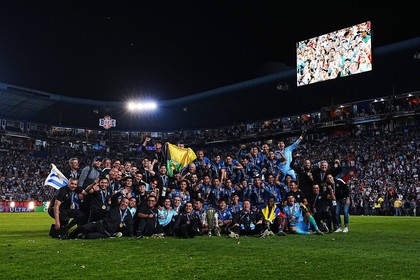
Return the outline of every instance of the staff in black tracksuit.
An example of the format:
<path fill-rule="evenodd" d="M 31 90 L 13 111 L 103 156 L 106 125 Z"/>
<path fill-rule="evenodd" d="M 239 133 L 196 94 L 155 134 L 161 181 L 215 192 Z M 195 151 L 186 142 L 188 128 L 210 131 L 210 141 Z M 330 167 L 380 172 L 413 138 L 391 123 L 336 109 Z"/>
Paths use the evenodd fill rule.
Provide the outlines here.
<path fill-rule="evenodd" d="M 112 196 L 110 209 L 102 220 L 91 222 L 76 228 L 69 236 L 70 238 L 74 238 L 78 237 L 90 239 L 107 238 L 117 236 L 117 237 L 124 236 L 133 236 L 133 218 L 130 211 L 127 209 L 128 205 L 129 199 L 124 196 L 118 205 L 118 199 L 122 194 L 118 192 Z"/>

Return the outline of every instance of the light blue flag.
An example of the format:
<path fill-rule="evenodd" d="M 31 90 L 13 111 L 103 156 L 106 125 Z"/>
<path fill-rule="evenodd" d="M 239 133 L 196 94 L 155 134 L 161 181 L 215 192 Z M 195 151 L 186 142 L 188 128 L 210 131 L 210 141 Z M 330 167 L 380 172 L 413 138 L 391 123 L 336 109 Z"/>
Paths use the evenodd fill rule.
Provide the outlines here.
<path fill-rule="evenodd" d="M 44 183 L 44 185 L 54 187 L 52 188 L 58 189 L 64 186 L 67 186 L 68 184 L 68 180 L 60 171 L 54 164 L 51 164 L 52 168 L 50 173 L 46 179 Z"/>

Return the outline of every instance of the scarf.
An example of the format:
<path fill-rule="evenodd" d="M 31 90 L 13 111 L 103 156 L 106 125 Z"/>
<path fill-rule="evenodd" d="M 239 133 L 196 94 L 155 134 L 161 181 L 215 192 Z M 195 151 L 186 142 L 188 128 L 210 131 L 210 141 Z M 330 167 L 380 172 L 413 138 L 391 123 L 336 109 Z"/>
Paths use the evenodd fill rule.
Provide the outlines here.
<path fill-rule="evenodd" d="M 275 215 L 276 211 L 275 211 L 277 207 L 278 206 L 274 205 L 270 213 L 270 210 L 268 206 L 268 204 L 262 211 L 262 213 L 265 219 L 270 221 L 270 222 L 274 220 L 275 219 Z"/>

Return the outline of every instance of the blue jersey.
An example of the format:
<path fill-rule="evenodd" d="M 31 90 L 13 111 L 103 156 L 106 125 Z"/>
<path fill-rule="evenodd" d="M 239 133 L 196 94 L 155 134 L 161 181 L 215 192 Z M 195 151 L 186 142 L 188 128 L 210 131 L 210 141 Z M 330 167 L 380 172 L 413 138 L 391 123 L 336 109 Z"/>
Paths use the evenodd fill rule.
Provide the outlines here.
<path fill-rule="evenodd" d="M 175 222 L 176 217 L 178 214 L 175 210 L 171 209 L 161 209 L 163 210 L 158 210 L 158 221 L 161 226 L 164 226 L 168 225 L 171 221 Z"/>
<path fill-rule="evenodd" d="M 231 199 L 232 194 L 236 192 L 236 190 L 232 188 L 223 188 L 222 193 L 222 198 L 224 198 L 227 204 L 229 204 Z"/>
<path fill-rule="evenodd" d="M 278 158 L 281 158 L 280 152 L 283 154 L 286 159 L 285 161 L 281 163 L 279 167 L 282 171 L 284 175 L 288 174 L 291 175 L 294 180 L 296 180 L 296 176 L 294 171 L 290 166 L 291 163 L 293 159 L 292 154 L 294 149 L 300 144 L 301 140 L 299 139 L 292 144 L 292 145 L 285 147 L 285 149 L 281 151 L 279 150 L 274 152 L 278 156 Z"/>
<path fill-rule="evenodd" d="M 223 170 L 225 170 L 225 166 L 223 161 L 219 161 L 219 163 L 211 162 L 210 172 L 212 180 L 213 178 L 217 178 L 221 179 L 222 171 Z"/>
<path fill-rule="evenodd" d="M 230 205 L 228 208 L 232 215 L 233 215 L 239 212 L 243 209 L 243 204 L 240 200 L 238 205 Z"/>
<path fill-rule="evenodd" d="M 199 194 L 200 192 L 201 198 L 205 200 L 205 197 L 207 192 L 211 187 L 211 185 L 208 185 L 200 184 L 198 188 L 199 188 L 199 192 L 198 190 Z"/>
<path fill-rule="evenodd" d="M 264 159 L 261 153 L 257 153 L 259 154 L 253 155 L 249 158 L 249 162 L 255 166 L 257 166 L 259 170 L 260 169 L 261 169 L 264 163 Z"/>
<path fill-rule="evenodd" d="M 223 197 L 223 190 L 221 186 L 217 188 L 211 187 L 210 189 L 210 193 L 208 197 L 207 196 L 207 201 L 206 201 L 208 205 L 217 206 L 218 204 L 219 199 Z"/>
<path fill-rule="evenodd" d="M 232 182 L 237 183 L 241 180 L 240 179 L 238 175 L 238 168 L 235 166 L 240 166 L 240 164 L 238 160 L 234 159 L 232 160 L 232 164 L 225 164 L 226 176 L 226 178 L 232 180 Z"/>
<path fill-rule="evenodd" d="M 226 209 L 222 211 L 218 210 L 217 213 L 218 215 L 218 219 L 222 221 L 223 222 L 225 222 L 227 220 L 232 220 L 233 218 L 232 213 L 227 209 Z"/>
<path fill-rule="evenodd" d="M 200 210 L 199 210 L 195 208 L 193 209 L 193 213 L 194 213 L 199 217 L 199 221 L 201 225 L 204 223 L 206 223 L 205 218 L 206 220 L 206 210 L 208 209 L 207 205 L 203 205 L 202 209 Z"/>
<path fill-rule="evenodd" d="M 243 166 L 243 169 L 240 169 L 240 179 L 244 179 L 248 181 L 248 182 L 252 180 L 252 178 L 259 176 L 260 176 L 261 168 L 260 166 L 252 164 L 253 163 L 249 162 L 245 165 L 247 166 Z"/>
<path fill-rule="evenodd" d="M 272 184 L 266 183 L 264 186 L 265 190 L 266 189 L 268 196 L 274 196 L 275 200 L 275 204 L 276 204 L 280 205 L 282 202 L 282 194 L 280 190 L 277 186 L 276 184 Z"/>
<path fill-rule="evenodd" d="M 299 222 L 303 222 L 303 216 L 302 211 L 299 205 L 300 204 L 294 204 L 293 206 L 287 205 L 283 208 L 283 211 L 287 218 L 289 222 L 289 225 L 293 227 L 297 226 Z"/>
<path fill-rule="evenodd" d="M 276 178 L 280 170 L 281 161 L 279 159 L 275 159 L 271 160 L 270 159 L 266 159 L 264 162 L 263 169 L 264 167 L 266 171 L 264 173 L 265 177 L 270 174 L 274 176 Z"/>
<path fill-rule="evenodd" d="M 209 158 L 205 157 L 202 160 L 196 159 L 192 162 L 197 166 L 195 167 L 199 168 L 204 167 L 205 165 L 205 167 L 209 166 L 211 162 Z"/>
<path fill-rule="evenodd" d="M 199 210 L 195 208 L 193 209 L 193 213 L 195 213 L 200 217 L 200 221 L 204 216 L 204 214 L 205 214 L 208 207 L 205 205 L 203 205 L 202 209 Z"/>
<path fill-rule="evenodd" d="M 181 192 L 180 190 L 172 190 L 169 196 L 172 200 L 175 197 L 180 197 L 181 199 L 181 205 L 184 206 L 187 201 L 190 201 L 190 196 L 189 194 L 185 192 Z"/>
<path fill-rule="evenodd" d="M 270 194 L 265 187 L 265 183 L 261 183 L 261 186 L 258 186 L 252 185 L 250 194 L 249 198 L 251 199 L 251 203 L 253 206 L 257 206 L 258 209 L 260 209 L 265 205 L 266 205 L 268 201 L 268 196 L 269 198 Z"/>

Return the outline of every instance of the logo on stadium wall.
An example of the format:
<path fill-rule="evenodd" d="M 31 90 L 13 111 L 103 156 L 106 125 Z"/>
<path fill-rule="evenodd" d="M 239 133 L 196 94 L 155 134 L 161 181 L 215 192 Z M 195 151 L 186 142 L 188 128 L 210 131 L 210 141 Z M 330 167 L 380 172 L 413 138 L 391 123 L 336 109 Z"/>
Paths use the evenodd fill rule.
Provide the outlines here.
<path fill-rule="evenodd" d="M 116 119 L 112 119 L 109 115 L 107 115 L 103 117 L 105 118 L 100 118 L 99 121 L 99 126 L 101 126 L 105 129 L 107 130 L 112 127 L 116 127 Z"/>

